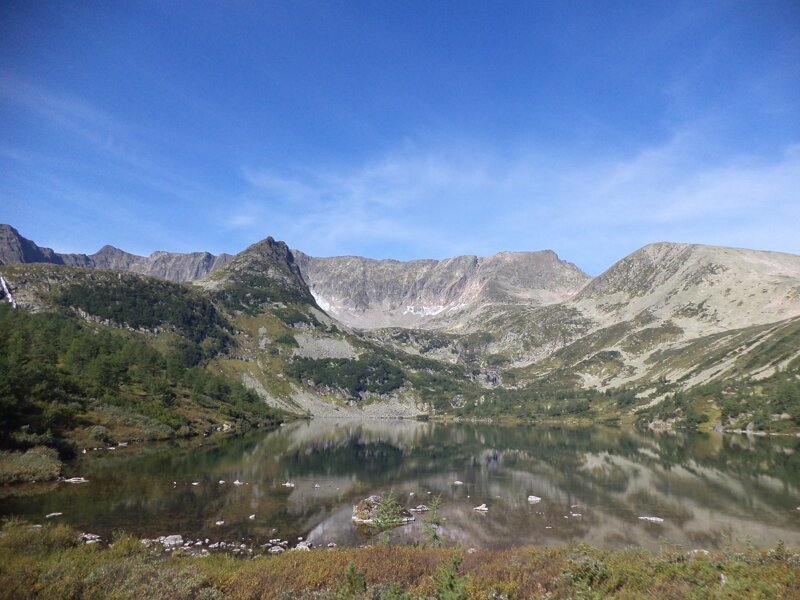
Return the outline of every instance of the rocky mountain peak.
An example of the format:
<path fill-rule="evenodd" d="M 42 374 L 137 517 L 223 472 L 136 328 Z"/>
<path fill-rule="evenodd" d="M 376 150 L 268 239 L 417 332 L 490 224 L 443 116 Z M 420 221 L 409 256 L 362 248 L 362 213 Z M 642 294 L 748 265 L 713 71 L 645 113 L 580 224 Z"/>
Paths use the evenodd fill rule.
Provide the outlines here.
<path fill-rule="evenodd" d="M 439 260 L 427 259 L 407 261 L 369 259 L 351 256 L 316 258 L 297 252 L 300 270 L 318 304 L 336 318 L 354 327 L 369 328 L 393 326 L 408 327 L 432 326 L 443 319 L 456 319 L 478 307 L 490 304 L 521 304 L 538 306 L 563 301 L 581 289 L 589 277 L 574 265 L 562 260 L 552 251 L 536 252 L 503 252 L 487 257 L 468 255 Z"/>
<path fill-rule="evenodd" d="M 63 259 L 51 249 L 40 247 L 30 240 L 24 237 L 13 227 L 7 224 L 0 224 L 0 264 L 33 263 L 49 263 L 64 264 Z"/>
<path fill-rule="evenodd" d="M 47 263 L 86 268 L 108 269 L 134 272 L 176 282 L 192 281 L 226 265 L 232 257 L 226 254 L 215 256 L 207 252 L 183 253 L 176 253 L 161 251 L 154 252 L 148 257 L 132 254 L 107 244 L 94 254 L 64 254 L 58 253 L 49 248 L 43 248 L 19 234 L 17 230 L 10 225 L 0 224 L 0 264 L 29 263 Z"/>

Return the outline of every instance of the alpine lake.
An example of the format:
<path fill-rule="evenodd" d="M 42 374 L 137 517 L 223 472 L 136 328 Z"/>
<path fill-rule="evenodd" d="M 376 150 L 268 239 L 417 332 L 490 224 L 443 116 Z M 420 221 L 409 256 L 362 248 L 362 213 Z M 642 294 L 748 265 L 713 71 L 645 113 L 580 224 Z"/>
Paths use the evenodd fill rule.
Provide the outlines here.
<path fill-rule="evenodd" d="M 658 434 L 635 429 L 546 427 L 539 425 L 452 424 L 409 420 L 355 421 L 317 419 L 237 436 L 219 435 L 177 443 L 88 451 L 66 466 L 66 477 L 82 476 L 88 483 L 50 482 L 0 488 L 0 516 L 18 516 L 34 524 L 56 520 L 109 540 L 117 530 L 149 538 L 177 533 L 190 540 L 257 545 L 279 538 L 295 543 L 300 537 L 320 547 L 330 544 L 357 546 L 379 542 L 414 543 L 423 539 L 425 514 L 416 513 L 416 520 L 382 534 L 352 522 L 353 506 L 371 494 L 391 494 L 406 508 L 427 504 L 440 494 L 443 543 L 488 548 L 586 543 L 605 548 L 639 546 L 655 549 L 666 544 L 709 549 L 732 545 L 773 546 L 780 541 L 800 547 L 800 438 L 690 433 Z M 473 510 L 483 503 L 488 511 Z"/>

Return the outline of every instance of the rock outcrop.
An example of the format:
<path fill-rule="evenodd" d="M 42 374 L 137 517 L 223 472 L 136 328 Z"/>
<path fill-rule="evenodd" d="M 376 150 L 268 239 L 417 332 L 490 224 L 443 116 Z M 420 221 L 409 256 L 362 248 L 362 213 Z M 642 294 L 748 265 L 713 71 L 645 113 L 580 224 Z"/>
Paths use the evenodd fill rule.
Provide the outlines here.
<path fill-rule="evenodd" d="M 135 255 L 108 245 L 91 255 L 81 254 L 61 254 L 49 248 L 41 247 L 19 234 L 17 230 L 9 225 L 0 224 L 0 264 L 33 263 L 46 263 L 85 268 L 111 269 L 138 273 L 176 282 L 193 281 L 227 265 L 233 257 L 227 254 L 213 255 L 207 252 L 177 253 L 158 251 L 147 257 Z"/>

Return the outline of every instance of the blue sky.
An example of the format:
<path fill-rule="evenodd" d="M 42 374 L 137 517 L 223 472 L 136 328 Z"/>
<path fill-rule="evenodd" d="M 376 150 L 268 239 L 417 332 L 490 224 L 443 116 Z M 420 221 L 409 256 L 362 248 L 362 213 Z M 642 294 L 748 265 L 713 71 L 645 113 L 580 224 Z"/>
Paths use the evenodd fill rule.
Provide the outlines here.
<path fill-rule="evenodd" d="M 171 2 L 139 0 L 128 2 L 5 2 L 0 5 L 0 218 L 38 243 L 63 251 L 94 252 L 106 242 L 143 255 L 155 250 L 235 252 L 268 235 L 317 256 L 349 254 L 406 259 L 550 248 L 594 275 L 645 243 L 664 240 L 736 246 L 800 253 L 800 4 L 794 0 L 683 2 Z"/>

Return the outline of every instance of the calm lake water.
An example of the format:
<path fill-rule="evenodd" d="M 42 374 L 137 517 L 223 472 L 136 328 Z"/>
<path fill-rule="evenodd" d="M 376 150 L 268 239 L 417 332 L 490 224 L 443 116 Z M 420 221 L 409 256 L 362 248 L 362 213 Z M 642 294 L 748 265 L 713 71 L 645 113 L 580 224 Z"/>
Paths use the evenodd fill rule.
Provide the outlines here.
<path fill-rule="evenodd" d="M 294 424 L 272 431 L 189 444 L 156 447 L 137 454 L 124 450 L 92 452 L 68 467 L 68 474 L 89 478 L 88 484 L 55 483 L 0 489 L 0 515 L 18 515 L 39 524 L 47 513 L 63 512 L 59 519 L 81 530 L 108 536 L 117 529 L 148 537 L 175 533 L 194 538 L 265 541 L 276 536 L 295 540 L 300 535 L 318 544 L 358 545 L 376 541 L 351 523 L 352 506 L 367 495 L 392 491 L 407 507 L 429 502 L 433 495 L 442 494 L 445 538 L 452 543 L 481 547 L 560 544 L 584 542 L 609 548 L 633 545 L 655 548 L 667 541 L 691 548 L 715 548 L 730 541 L 770 546 L 782 539 L 789 545 L 800 545 L 800 439 L 792 437 L 758 438 L 711 435 L 658 435 L 632 430 L 600 428 L 574 429 L 474 424 L 444 424 L 409 421 L 359 421 L 316 420 Z M 420 517 L 416 522 L 392 531 L 393 540 L 410 543 L 421 536 Z M 664 519 L 659 525 L 638 519 L 644 515 Z M 472 509 L 485 502 L 489 513 L 481 514 Z M 528 495 L 541 496 L 541 503 L 529 504 Z"/>

